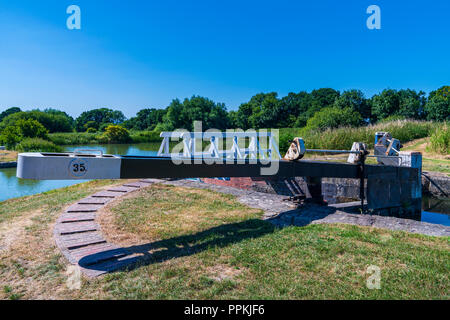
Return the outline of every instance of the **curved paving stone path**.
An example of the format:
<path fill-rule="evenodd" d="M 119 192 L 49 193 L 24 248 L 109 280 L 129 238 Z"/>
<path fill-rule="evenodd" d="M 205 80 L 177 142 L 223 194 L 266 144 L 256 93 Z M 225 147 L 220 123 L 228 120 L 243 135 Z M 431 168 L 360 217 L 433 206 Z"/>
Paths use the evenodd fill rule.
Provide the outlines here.
<path fill-rule="evenodd" d="M 96 212 L 111 201 L 131 192 L 150 185 L 156 181 L 150 180 L 142 180 L 138 182 L 128 183 L 118 187 L 112 187 L 89 196 L 68 207 L 65 212 L 61 214 L 54 228 L 54 237 L 57 245 L 63 254 L 71 264 L 79 265 L 83 273 L 91 278 L 109 272 L 117 270 L 132 263 L 137 262 L 137 257 L 125 249 L 113 244 L 107 242 L 102 235 L 100 228 L 96 221 Z"/>
<path fill-rule="evenodd" d="M 342 205 L 328 206 L 307 205 L 298 209 L 289 202 L 283 201 L 286 197 L 278 195 L 204 183 L 190 180 L 180 180 L 168 181 L 156 179 L 145 179 L 138 182 L 128 183 L 118 187 L 112 187 L 83 199 L 67 208 L 57 221 L 54 230 L 54 238 L 61 251 L 71 264 L 79 265 L 83 273 L 89 277 L 94 277 L 126 267 L 131 267 L 139 262 L 140 257 L 128 250 L 106 241 L 101 233 L 100 227 L 96 222 L 96 212 L 108 203 L 126 194 L 155 183 L 159 183 L 184 187 L 207 189 L 236 196 L 238 201 L 253 208 L 263 209 L 264 213 L 262 218 L 280 227 L 293 225 L 300 226 L 321 223 L 342 223 L 376 227 L 394 230 L 399 230 L 436 236 L 450 236 L 450 227 L 406 219 L 362 214 L 357 214 L 346 212 Z"/>

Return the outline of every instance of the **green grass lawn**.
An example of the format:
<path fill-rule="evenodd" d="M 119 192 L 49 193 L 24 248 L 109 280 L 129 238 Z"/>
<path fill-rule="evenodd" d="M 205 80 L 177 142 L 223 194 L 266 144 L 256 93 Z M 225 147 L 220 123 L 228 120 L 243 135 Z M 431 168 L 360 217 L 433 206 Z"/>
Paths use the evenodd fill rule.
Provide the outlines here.
<path fill-rule="evenodd" d="M 66 262 L 52 241 L 52 225 L 63 207 L 111 183 L 95 181 L 35 196 L 0 202 L 0 299 L 32 299 L 41 298 L 64 299 L 336 299 L 449 299 L 450 238 L 439 238 L 371 228 L 343 225 L 314 225 L 299 227 L 276 228 L 270 223 L 260 220 L 261 212 L 239 204 L 232 197 L 207 190 L 188 189 L 158 185 L 131 194 L 121 201 L 108 206 L 101 214 L 100 224 L 107 238 L 114 238 L 115 242 L 147 256 L 141 265 L 132 270 L 114 273 L 95 279 L 84 279 L 81 290 L 70 291 L 66 286 Z M 370 264 L 381 267 L 381 290 L 367 289 L 366 282 L 368 277 L 367 268 Z"/>

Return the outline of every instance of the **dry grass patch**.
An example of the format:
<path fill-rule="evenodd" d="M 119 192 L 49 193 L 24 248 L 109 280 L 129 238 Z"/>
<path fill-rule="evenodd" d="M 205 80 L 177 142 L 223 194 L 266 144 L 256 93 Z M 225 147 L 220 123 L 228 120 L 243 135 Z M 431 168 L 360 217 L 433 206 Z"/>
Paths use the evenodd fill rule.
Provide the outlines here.
<path fill-rule="evenodd" d="M 217 281 L 232 280 L 238 276 L 242 274 L 243 270 L 235 267 L 231 267 L 227 265 L 219 264 L 206 268 L 206 274 L 214 280 Z"/>
<path fill-rule="evenodd" d="M 158 240 L 192 234 L 218 226 L 261 217 L 263 211 L 256 209 L 252 209 L 236 202 L 233 196 L 218 193 L 213 191 L 156 184 L 123 198 L 119 202 L 115 202 L 105 208 L 105 212 L 99 215 L 102 229 L 108 238 L 113 242 L 118 241 L 123 244 L 128 244 L 151 240 Z"/>
<path fill-rule="evenodd" d="M 17 158 L 18 152 L 14 151 L 4 150 L 0 150 L 0 162 L 12 162 L 17 161 Z"/>
<path fill-rule="evenodd" d="M 63 258 L 53 240 L 53 226 L 59 215 L 65 207 L 86 196 L 118 182 L 109 181 L 94 181 L 51 191 L 41 194 L 0 202 L 0 299 L 68 299 L 80 297 L 82 293 L 77 291 L 70 291 L 66 286 L 67 277 L 66 272 L 67 261 Z M 100 293 L 92 290 L 88 290 L 82 294 L 89 297 Z"/>
<path fill-rule="evenodd" d="M 402 150 L 409 151 L 418 151 L 422 153 L 423 157 L 423 171 L 429 171 L 440 172 L 450 174 L 450 155 L 445 155 L 430 151 L 430 137 L 412 141 L 405 144 Z"/>

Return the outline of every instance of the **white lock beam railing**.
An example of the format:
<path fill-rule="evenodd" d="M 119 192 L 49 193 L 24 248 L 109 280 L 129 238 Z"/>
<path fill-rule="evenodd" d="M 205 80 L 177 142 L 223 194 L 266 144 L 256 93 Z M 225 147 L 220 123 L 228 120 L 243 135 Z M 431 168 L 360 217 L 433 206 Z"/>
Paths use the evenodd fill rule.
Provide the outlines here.
<path fill-rule="evenodd" d="M 181 155 L 185 157 L 243 159 L 256 159 L 258 158 L 266 160 L 278 159 L 282 158 L 279 151 L 275 136 L 272 132 L 182 132 L 176 131 L 174 132 L 163 132 L 159 135 L 163 138 L 160 148 L 158 152 L 158 156 L 164 156 L 168 157 L 173 156 L 179 157 Z M 170 142 L 179 142 L 182 138 L 182 153 L 170 153 Z M 209 145 L 203 152 L 203 141 L 208 141 Z M 246 147 L 247 141 L 249 145 Z M 266 147 L 261 146 L 266 144 Z"/>

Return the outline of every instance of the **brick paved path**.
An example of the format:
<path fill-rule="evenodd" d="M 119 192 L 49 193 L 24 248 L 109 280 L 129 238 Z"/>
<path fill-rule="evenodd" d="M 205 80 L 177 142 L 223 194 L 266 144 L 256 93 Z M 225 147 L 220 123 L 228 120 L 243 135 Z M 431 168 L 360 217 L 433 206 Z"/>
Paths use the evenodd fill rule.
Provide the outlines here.
<path fill-rule="evenodd" d="M 96 212 L 111 201 L 131 192 L 150 185 L 156 180 L 147 179 L 138 182 L 128 183 L 118 187 L 112 187 L 83 199 L 68 207 L 65 212 L 61 214 L 54 228 L 54 237 L 57 245 L 63 254 L 71 264 L 79 265 L 83 273 L 91 278 L 109 272 L 117 270 L 123 267 L 137 262 L 138 258 L 124 248 L 119 247 L 106 241 L 101 234 L 100 227 L 96 221 Z"/>

